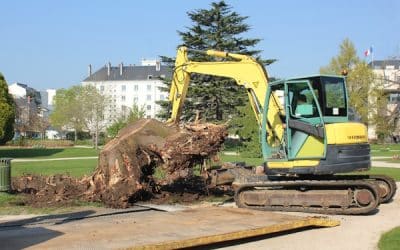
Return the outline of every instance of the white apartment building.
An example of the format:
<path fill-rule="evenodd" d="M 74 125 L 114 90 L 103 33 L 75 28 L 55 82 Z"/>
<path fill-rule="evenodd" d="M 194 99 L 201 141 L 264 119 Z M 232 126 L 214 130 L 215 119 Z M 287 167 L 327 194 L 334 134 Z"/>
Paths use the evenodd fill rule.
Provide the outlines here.
<path fill-rule="evenodd" d="M 376 76 L 377 83 L 384 83 L 384 89 L 387 94 L 388 98 L 388 108 L 389 112 L 397 111 L 398 113 L 400 110 L 400 60 L 396 59 L 392 59 L 388 60 L 375 60 L 369 64 Z M 399 116 L 393 120 L 396 126 L 393 136 L 400 136 L 400 125 Z M 371 125 L 368 128 L 368 135 L 369 139 L 377 139 L 377 136 L 375 132 L 375 126 Z"/>
<path fill-rule="evenodd" d="M 160 109 L 159 105 L 155 104 L 157 100 L 167 100 L 167 93 L 160 90 L 159 87 L 163 86 L 163 79 L 171 76 L 171 71 L 169 67 L 161 65 L 160 61 L 154 60 L 143 60 L 140 66 L 133 65 L 125 66 L 122 63 L 117 66 L 113 66 L 109 63 L 92 74 L 92 68 L 89 64 L 88 77 L 82 81 L 82 85 L 90 84 L 94 86 L 102 93 L 107 95 L 109 102 L 106 108 L 104 117 L 107 126 L 111 124 L 119 118 L 127 115 L 134 104 L 145 110 L 146 114 L 146 118 L 155 118 Z"/>

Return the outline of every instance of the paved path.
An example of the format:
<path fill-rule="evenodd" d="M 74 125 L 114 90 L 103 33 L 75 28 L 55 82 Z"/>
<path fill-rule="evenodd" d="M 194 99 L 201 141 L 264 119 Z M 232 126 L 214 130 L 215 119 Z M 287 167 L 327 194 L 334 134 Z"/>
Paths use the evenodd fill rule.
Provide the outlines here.
<path fill-rule="evenodd" d="M 382 161 L 380 161 L 372 160 L 372 166 L 375 167 L 381 167 L 396 168 L 400 168 L 400 163 L 393 163 Z"/>
<path fill-rule="evenodd" d="M 392 159 L 392 157 L 390 156 L 372 156 L 371 159 L 374 160 L 386 159 L 387 160 Z"/>
<path fill-rule="evenodd" d="M 390 160 L 393 158 L 389 156 L 375 156 L 371 158 L 372 162 L 371 162 L 373 167 L 385 167 L 396 168 L 400 168 L 400 163 L 393 163 L 385 161 L 386 160 Z"/>
<path fill-rule="evenodd" d="M 12 162 L 34 162 L 51 161 L 56 161 L 73 160 L 91 159 L 96 159 L 99 157 L 97 156 L 88 156 L 86 157 L 74 157 L 56 158 L 46 158 L 42 159 L 32 158 L 21 158 L 13 159 Z"/>

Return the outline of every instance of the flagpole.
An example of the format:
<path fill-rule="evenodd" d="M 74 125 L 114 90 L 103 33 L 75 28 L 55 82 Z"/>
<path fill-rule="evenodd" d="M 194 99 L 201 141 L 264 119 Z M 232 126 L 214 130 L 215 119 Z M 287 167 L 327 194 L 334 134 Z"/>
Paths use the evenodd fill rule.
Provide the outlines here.
<path fill-rule="evenodd" d="M 372 69 L 374 69 L 374 48 L 373 50 L 372 45 L 370 49 L 371 49 L 371 59 L 372 61 L 371 60 Z"/>

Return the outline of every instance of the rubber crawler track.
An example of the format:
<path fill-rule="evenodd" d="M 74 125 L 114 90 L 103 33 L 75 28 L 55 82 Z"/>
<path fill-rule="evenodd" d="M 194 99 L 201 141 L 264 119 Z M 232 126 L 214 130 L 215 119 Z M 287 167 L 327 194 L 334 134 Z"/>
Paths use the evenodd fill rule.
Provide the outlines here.
<path fill-rule="evenodd" d="M 357 180 L 357 181 L 361 180 L 368 181 L 373 183 L 376 181 L 380 181 L 384 182 L 388 185 L 389 189 L 389 193 L 384 197 L 381 197 L 381 198 L 379 203 L 381 204 L 390 202 L 396 193 L 397 189 L 396 180 L 391 177 L 384 175 L 328 175 L 326 176 L 321 176 L 320 175 L 319 180 L 340 181 L 353 181 Z M 292 177 L 280 177 L 279 176 L 280 180 L 284 180 L 286 181 L 290 180 L 294 181 L 295 180 L 315 180 L 315 176 L 303 176 L 303 178 L 299 177 L 294 178 Z"/>
<path fill-rule="evenodd" d="M 235 193 L 235 200 L 238 207 L 261 210 L 276 211 L 301 212 L 328 214 L 344 214 L 348 215 L 363 214 L 369 213 L 375 210 L 379 204 L 379 200 L 380 200 L 377 186 L 372 181 L 366 180 L 297 180 L 295 181 L 270 181 L 251 183 L 243 184 L 238 186 Z M 283 206 L 260 206 L 246 205 L 244 201 L 240 200 L 240 195 L 242 192 L 258 190 L 256 188 L 270 188 L 294 189 L 302 187 L 305 187 L 309 189 L 330 190 L 342 190 L 353 189 L 351 190 L 365 189 L 369 190 L 373 196 L 373 201 L 366 206 L 358 206 L 354 203 L 352 206 L 345 208 L 341 208 L 325 206 L 316 207 L 281 205 Z"/>

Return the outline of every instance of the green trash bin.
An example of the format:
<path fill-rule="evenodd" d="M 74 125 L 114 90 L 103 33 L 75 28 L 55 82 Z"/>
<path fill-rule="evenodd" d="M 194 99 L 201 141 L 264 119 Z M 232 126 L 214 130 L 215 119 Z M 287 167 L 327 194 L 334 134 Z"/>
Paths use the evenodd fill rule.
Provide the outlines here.
<path fill-rule="evenodd" d="M 10 191 L 11 187 L 11 158 L 0 158 L 0 192 L 9 191 Z"/>

